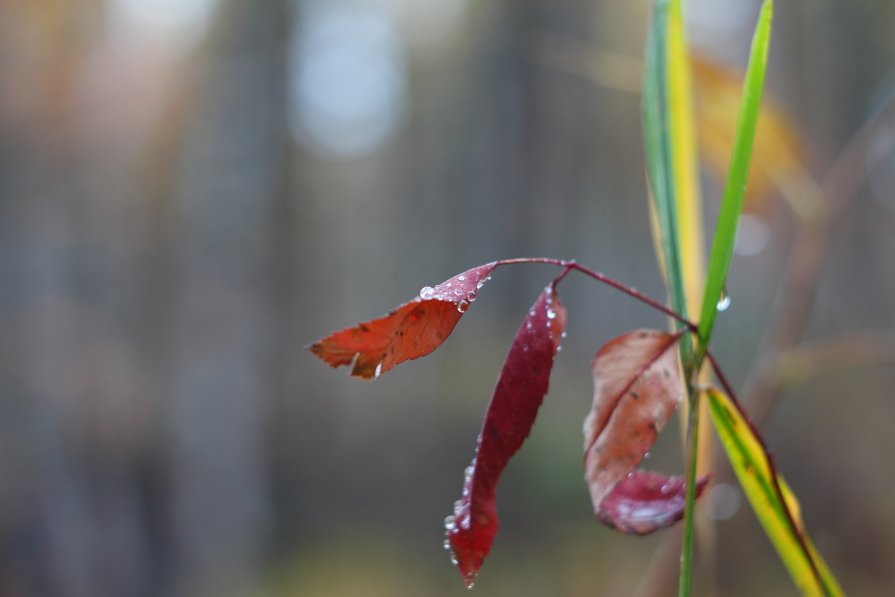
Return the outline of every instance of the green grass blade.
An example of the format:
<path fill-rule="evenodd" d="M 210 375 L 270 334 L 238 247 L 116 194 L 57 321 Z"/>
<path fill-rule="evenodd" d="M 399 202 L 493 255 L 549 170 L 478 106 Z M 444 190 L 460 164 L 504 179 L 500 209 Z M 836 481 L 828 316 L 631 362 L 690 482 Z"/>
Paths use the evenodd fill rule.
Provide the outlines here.
<path fill-rule="evenodd" d="M 760 108 L 770 39 L 773 8 L 772 0 L 764 1 L 753 38 L 751 52 L 743 90 L 743 97 L 732 155 L 711 251 L 698 331 L 700 354 L 705 354 L 717 314 L 717 306 L 722 294 L 732 256 L 737 225 L 743 202 L 756 125 Z"/>
<path fill-rule="evenodd" d="M 781 476 L 776 472 L 763 442 L 737 405 L 725 394 L 715 389 L 709 389 L 705 394 L 714 425 L 732 467 L 758 519 L 779 555 L 798 589 L 805 595 L 816 596 L 839 596 L 844 593 L 805 531 L 799 511 L 798 501 Z"/>
<path fill-rule="evenodd" d="M 665 269 L 665 274 L 672 308 L 679 313 L 686 313 L 686 305 L 684 283 L 681 267 L 674 178 L 668 103 L 667 35 L 669 12 L 668 0 L 655 0 L 651 25 L 647 38 L 645 71 L 643 84 L 642 105 L 644 129 L 644 143 L 647 165 L 647 170 L 659 232 L 659 243 Z"/>

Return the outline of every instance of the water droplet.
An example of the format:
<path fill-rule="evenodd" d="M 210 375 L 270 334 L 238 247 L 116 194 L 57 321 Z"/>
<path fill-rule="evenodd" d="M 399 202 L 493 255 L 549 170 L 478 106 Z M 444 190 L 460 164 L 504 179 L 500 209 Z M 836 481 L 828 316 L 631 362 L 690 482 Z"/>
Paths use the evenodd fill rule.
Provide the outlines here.
<path fill-rule="evenodd" d="M 649 459 L 650 457 L 650 452 L 647 451 L 644 455 L 643 459 Z"/>
<path fill-rule="evenodd" d="M 456 566 L 459 564 L 458 560 L 452 551 L 450 558 L 451 562 L 452 565 Z"/>
<path fill-rule="evenodd" d="M 454 289 L 453 294 L 456 296 L 461 296 L 463 293 L 461 289 L 457 288 L 458 289 Z"/>
<path fill-rule="evenodd" d="M 485 278 L 485 281 L 489 281 L 493 278 L 490 275 Z"/>
<path fill-rule="evenodd" d="M 456 500 L 454 503 L 453 507 L 454 511 L 455 514 L 459 512 L 462 508 L 463 503 L 462 500 Z"/>
<path fill-rule="evenodd" d="M 479 290 L 484 286 L 484 282 L 483 280 L 479 280 L 476 284 L 476 289 Z"/>
<path fill-rule="evenodd" d="M 557 353 L 562 351 L 562 346 L 560 345 L 558 345 L 556 349 L 556 351 Z"/>
<path fill-rule="evenodd" d="M 454 515 L 448 515 L 444 520 L 444 526 L 447 531 L 454 530 L 456 528 Z"/>
<path fill-rule="evenodd" d="M 465 281 L 465 277 L 464 275 L 460 275 L 456 278 L 460 281 Z"/>
<path fill-rule="evenodd" d="M 731 303 L 731 297 L 727 294 L 726 289 L 724 289 L 718 302 L 716 306 L 717 310 L 720 312 L 726 311 L 730 307 Z"/>
<path fill-rule="evenodd" d="M 548 319 L 551 319 L 549 320 L 555 319 L 556 315 L 556 313 L 553 309 L 549 308 L 548 307 L 546 314 Z"/>
<path fill-rule="evenodd" d="M 475 290 L 469 290 L 466 295 L 468 301 L 471 302 L 475 301 L 477 297 L 477 294 Z"/>
<path fill-rule="evenodd" d="M 419 292 L 420 298 L 424 299 L 428 299 L 432 297 L 434 293 L 434 289 L 429 286 L 424 286 Z"/>
<path fill-rule="evenodd" d="M 529 311 L 529 315 L 530 317 L 534 317 L 536 315 L 536 311 L 533 309 Z"/>
<path fill-rule="evenodd" d="M 457 303 L 457 310 L 461 313 L 465 313 L 467 310 L 469 306 L 469 302 L 467 300 L 463 299 Z"/>
<path fill-rule="evenodd" d="M 374 380 L 378 380 L 379 379 L 382 372 L 382 362 L 378 363 L 375 369 L 374 376 Z"/>
<path fill-rule="evenodd" d="M 464 471 L 464 476 L 467 481 L 471 478 L 474 472 L 474 467 L 473 465 L 469 465 Z"/>
<path fill-rule="evenodd" d="M 447 551 L 451 551 L 451 546 L 450 541 L 449 539 L 445 539 L 443 544 L 443 548 Z"/>
<path fill-rule="evenodd" d="M 565 331 L 564 330 L 561 334 L 561 338 L 566 338 L 567 336 L 567 332 Z"/>

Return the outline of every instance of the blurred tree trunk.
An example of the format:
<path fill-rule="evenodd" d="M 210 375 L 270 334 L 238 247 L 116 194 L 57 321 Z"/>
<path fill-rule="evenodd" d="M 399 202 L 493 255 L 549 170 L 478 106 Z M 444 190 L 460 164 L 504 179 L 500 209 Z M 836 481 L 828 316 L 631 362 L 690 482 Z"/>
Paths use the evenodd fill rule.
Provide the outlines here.
<path fill-rule="evenodd" d="M 0 276 L 4 280 L 0 306 L 4 332 L 0 346 L 3 386 L 3 416 L 0 422 L 0 479 L 0 595 L 39 594 L 81 597 L 100 595 L 105 584 L 98 573 L 99 518 L 91 500 L 91 480 L 85 467 L 78 397 L 86 384 L 81 367 L 86 360 L 81 344 L 87 334 L 85 308 L 80 296 L 75 261 L 81 254 L 77 214 L 84 203 L 86 174 L 74 167 L 79 151 L 75 109 L 78 87 L 77 76 L 83 66 L 98 2 L 83 2 L 80 6 L 10 3 L 0 6 L 0 45 L 4 74 L 0 81 L 0 254 Z"/>
<path fill-rule="evenodd" d="M 273 241 L 274 219 L 284 190 L 286 152 L 284 102 L 286 78 L 284 60 L 290 12 L 286 0 L 257 3 L 230 0 L 222 3 L 199 74 L 194 113 L 188 118 L 170 213 L 173 262 L 173 329 L 170 337 L 171 375 L 167 418 L 171 440 L 168 450 L 172 477 L 171 520 L 176 547 L 175 572 L 183 582 L 175 592 L 186 594 L 244 594 L 258 572 L 270 527 L 270 496 L 266 430 L 271 388 L 270 376 L 277 322 L 273 319 L 275 258 Z"/>

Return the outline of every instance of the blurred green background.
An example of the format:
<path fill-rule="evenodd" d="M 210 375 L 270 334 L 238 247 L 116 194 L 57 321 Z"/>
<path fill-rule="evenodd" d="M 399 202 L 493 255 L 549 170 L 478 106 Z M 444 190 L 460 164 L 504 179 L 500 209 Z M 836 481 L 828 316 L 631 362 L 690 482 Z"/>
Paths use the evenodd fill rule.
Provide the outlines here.
<path fill-rule="evenodd" d="M 0 13 L 0 596 L 459 596 L 467 591 L 442 548 L 443 519 L 458 496 L 490 392 L 517 324 L 553 270 L 541 266 L 500 270 L 450 339 L 437 353 L 366 384 L 322 365 L 304 347 L 332 330 L 379 315 L 428 286 L 482 262 L 516 255 L 574 258 L 654 296 L 663 295 L 648 225 L 637 87 L 649 2 L 546 0 L 4 0 Z M 871 149 L 885 152 L 834 237 L 806 334 L 807 340 L 873 335 L 878 347 L 845 367 L 827 367 L 786 388 L 762 425 L 780 468 L 801 499 L 807 528 L 850 595 L 890 595 L 895 588 L 895 395 L 895 272 L 894 123 L 886 122 Z M 606 288 L 572 278 L 561 289 L 570 313 L 568 335 L 534 433 L 504 474 L 498 501 L 503 526 L 474 591 L 500 596 L 671 594 L 645 592 L 652 557 L 666 534 L 643 539 L 619 536 L 595 522 L 583 478 L 581 424 L 591 402 L 590 360 L 600 343 L 635 326 L 665 326 L 664 318 Z M 895 86 L 895 4 L 881 0 L 778 2 L 768 86 L 803 137 L 807 167 L 820 178 L 851 135 Z M 751 212 L 728 284 L 733 306 L 719 318 L 715 352 L 739 387 L 765 331 L 795 227 L 791 212 L 774 196 Z M 700 506 L 717 519 L 716 567 L 718 595 L 790 595 L 795 591 L 739 491 L 721 481 Z M 691 41 L 706 56 L 734 68 L 744 64 L 758 1 L 688 2 Z M 647 466 L 672 473 L 682 469 L 677 428 L 671 425 L 653 451 Z M 716 176 L 704 174 L 706 221 L 712 226 L 720 192 Z"/>

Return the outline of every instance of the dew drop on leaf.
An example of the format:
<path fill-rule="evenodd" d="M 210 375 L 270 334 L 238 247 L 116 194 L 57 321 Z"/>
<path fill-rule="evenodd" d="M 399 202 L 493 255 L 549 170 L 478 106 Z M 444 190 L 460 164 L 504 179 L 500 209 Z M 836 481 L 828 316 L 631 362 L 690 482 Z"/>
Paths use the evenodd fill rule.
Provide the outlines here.
<path fill-rule="evenodd" d="M 722 312 L 727 310 L 731 304 L 731 300 L 730 296 L 725 292 L 727 291 L 722 291 L 721 296 L 716 306 L 718 312 Z"/>
<path fill-rule="evenodd" d="M 434 292 L 433 288 L 429 286 L 424 286 L 419 293 L 420 298 L 424 299 L 428 299 L 432 297 Z"/>
<path fill-rule="evenodd" d="M 467 300 L 463 299 L 464 300 L 460 300 L 457 304 L 457 311 L 461 313 L 465 313 L 468 309 L 469 303 Z"/>

